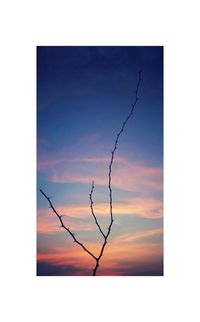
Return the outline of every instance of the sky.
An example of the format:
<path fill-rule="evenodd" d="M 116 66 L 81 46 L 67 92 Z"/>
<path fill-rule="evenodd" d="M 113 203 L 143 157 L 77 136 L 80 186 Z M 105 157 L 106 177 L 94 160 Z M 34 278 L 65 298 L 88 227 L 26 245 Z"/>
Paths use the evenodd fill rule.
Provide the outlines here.
<path fill-rule="evenodd" d="M 142 69 L 142 79 L 138 94 L 139 99 L 133 114 L 120 137 L 115 155 L 112 172 L 113 208 L 114 223 L 96 275 L 111 276 L 142 276 L 163 275 L 163 104 L 163 47 L 158 46 L 114 47 L 66 47 L 38 46 L 37 51 L 37 195 L 37 275 L 46 276 L 90 276 L 95 265 L 94 260 L 75 243 L 66 231 L 61 228 L 58 219 L 49 207 L 48 202 L 38 189 L 42 189 L 48 196 L 52 196 L 52 201 L 59 214 L 63 216 L 64 223 L 75 235 L 77 239 L 96 255 L 99 254 L 103 240 L 91 214 L 89 196 L 94 179 L 94 211 L 105 233 L 110 220 L 109 209 L 108 169 L 116 136 L 130 111 L 135 98 L 135 92 L 138 80 L 138 72 Z"/>

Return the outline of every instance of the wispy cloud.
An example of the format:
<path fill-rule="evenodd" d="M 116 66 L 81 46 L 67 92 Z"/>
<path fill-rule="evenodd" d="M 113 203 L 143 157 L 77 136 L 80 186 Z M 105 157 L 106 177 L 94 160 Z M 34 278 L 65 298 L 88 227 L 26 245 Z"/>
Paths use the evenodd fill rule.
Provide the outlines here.
<path fill-rule="evenodd" d="M 47 174 L 48 180 L 55 183 L 78 183 L 91 184 L 92 180 L 94 180 L 96 185 L 107 185 L 108 181 L 108 166 L 110 159 L 106 157 L 83 157 L 85 158 L 63 159 L 65 158 L 46 160 L 40 160 L 38 163 L 39 169 L 48 169 Z M 112 177 L 112 183 L 113 187 L 131 191 L 137 191 L 145 188 L 160 191 L 162 190 L 162 167 L 153 167 L 143 164 L 137 164 L 121 156 L 117 156 L 114 163 Z"/>
<path fill-rule="evenodd" d="M 126 251 L 124 251 L 124 246 L 122 242 L 117 243 L 111 241 L 106 249 L 99 268 L 98 275 L 162 275 L 162 245 L 156 244 L 126 244 Z M 38 252 L 38 263 L 47 263 L 45 264 L 59 267 L 63 267 L 63 271 L 62 275 L 68 275 L 68 266 L 73 268 L 69 275 L 91 275 L 94 264 L 94 260 L 78 247 L 72 246 L 66 249 L 61 247 L 55 247 L 53 251 L 49 252 Z M 89 244 L 89 249 L 93 248 L 94 253 L 98 254 L 100 247 L 99 245 Z"/>
<path fill-rule="evenodd" d="M 39 209 L 38 212 L 37 229 L 38 233 L 52 233 L 61 232 L 61 228 L 58 219 L 55 215 L 55 214 L 50 211 L 50 209 Z M 94 228 L 89 219 L 89 222 L 87 214 L 84 216 L 80 217 L 79 212 L 80 208 L 79 211 L 75 210 L 76 207 L 74 207 L 74 215 L 73 217 L 68 215 L 63 217 L 63 221 L 65 222 L 67 227 L 74 229 L 77 231 L 87 232 L 93 230 Z M 60 214 L 67 213 L 66 209 L 62 207 L 58 207 L 57 210 Z"/>
<path fill-rule="evenodd" d="M 102 264 L 99 271 L 99 275 L 141 275 L 141 272 L 146 273 L 151 270 L 152 270 L 152 266 L 158 266 L 157 269 L 160 273 L 157 274 L 161 276 L 162 268 L 162 263 L 163 249 L 161 244 L 157 243 L 144 243 L 140 244 L 132 243 L 126 243 L 126 247 L 122 242 L 115 240 L 116 241 L 111 241 L 109 246 L 106 250 L 104 258 L 102 258 Z"/>
<path fill-rule="evenodd" d="M 158 229 L 145 230 L 137 231 L 120 235 L 121 236 L 117 236 L 113 241 L 113 242 L 122 243 L 131 243 L 135 241 L 136 240 L 144 239 L 148 237 L 158 235 L 162 235 L 163 233 L 163 229 L 161 228 L 156 228 Z"/>
<path fill-rule="evenodd" d="M 68 165 L 71 163 L 89 163 L 87 164 L 96 163 L 105 164 L 110 162 L 110 158 L 106 157 L 99 156 L 93 157 L 82 157 L 68 158 L 65 156 L 60 156 L 58 155 L 57 157 L 53 156 L 49 156 L 47 159 L 47 157 L 43 155 L 39 155 L 38 158 L 38 169 L 39 171 L 44 170 L 53 170 L 56 166 L 66 164 L 64 165 Z M 121 163 L 125 162 L 125 159 L 119 156 L 116 156 L 115 159 L 116 162 L 121 162 Z"/>
<path fill-rule="evenodd" d="M 135 198 L 132 200 L 128 200 L 123 203 L 115 203 L 113 206 L 113 212 L 114 216 L 122 215 L 138 216 L 146 218 L 150 218 L 155 219 L 162 218 L 162 202 L 159 200 L 147 198 Z M 65 215 L 64 219 L 69 225 L 73 225 L 74 229 L 78 230 L 88 231 L 95 228 L 91 224 L 87 222 L 88 217 L 93 218 L 90 211 L 89 204 L 72 204 L 68 205 L 64 205 L 57 205 L 56 209 L 60 215 Z M 38 209 L 38 232 L 46 231 L 53 232 L 58 231 L 58 223 L 57 219 L 50 209 L 46 208 L 44 209 Z M 95 214 L 99 217 L 109 217 L 109 208 L 108 204 L 104 203 L 94 204 Z"/>

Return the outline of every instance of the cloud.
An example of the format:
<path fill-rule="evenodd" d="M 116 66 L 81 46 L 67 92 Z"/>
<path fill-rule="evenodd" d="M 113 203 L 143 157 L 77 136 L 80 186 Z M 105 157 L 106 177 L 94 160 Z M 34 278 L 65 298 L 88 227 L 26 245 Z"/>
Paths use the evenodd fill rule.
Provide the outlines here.
<path fill-rule="evenodd" d="M 74 275 L 80 271 L 74 266 L 72 265 L 57 265 L 51 264 L 47 262 L 42 262 L 42 261 L 37 263 L 37 276 L 65 276 L 70 275 L 70 276 Z"/>
<path fill-rule="evenodd" d="M 43 251 L 38 251 L 37 258 L 37 275 L 41 275 L 45 276 L 50 275 L 91 275 L 91 271 L 94 263 L 94 260 L 87 255 L 77 244 L 72 244 L 74 245 L 67 248 L 59 247 L 47 248 L 45 252 Z"/>
<path fill-rule="evenodd" d="M 59 156 L 55 157 L 49 156 L 47 159 L 47 157 L 43 155 L 39 155 L 38 158 L 38 164 L 37 162 L 38 169 L 39 171 L 44 170 L 52 170 L 58 165 L 66 164 L 68 166 L 71 162 L 71 164 L 76 163 L 90 163 L 88 164 L 95 163 L 101 163 L 105 164 L 110 162 L 110 158 L 106 157 L 99 156 L 95 157 L 85 157 L 79 158 L 81 157 L 72 158 L 68 158 L 65 156 Z M 115 159 L 116 162 L 124 162 L 124 158 L 120 157 L 121 156 L 116 156 Z"/>
<path fill-rule="evenodd" d="M 63 156 L 63 158 L 53 158 L 51 157 L 47 158 L 43 156 L 39 155 L 38 154 L 37 167 L 38 171 L 46 170 L 51 169 L 55 168 L 54 167 L 66 162 L 66 160 Z"/>
<path fill-rule="evenodd" d="M 65 207 L 58 207 L 57 209 L 58 213 L 63 215 L 63 220 L 66 224 L 67 227 L 74 229 L 77 231 L 86 231 L 84 232 L 90 231 L 94 228 L 90 221 L 88 223 L 88 218 L 87 213 L 85 217 L 84 216 L 80 217 L 81 210 L 82 212 L 83 207 L 78 208 L 80 207 L 74 205 L 72 208 L 67 206 Z M 58 219 L 54 213 L 48 208 L 46 209 L 40 209 L 38 210 L 37 231 L 39 233 L 51 233 L 60 232 L 61 230 L 60 223 Z M 71 210 L 74 216 L 70 216 L 68 215 L 66 216 L 62 214 L 67 213 L 69 213 Z M 78 209 L 75 208 L 77 207 Z"/>
<path fill-rule="evenodd" d="M 130 275 L 163 275 L 163 270 L 162 245 L 156 244 L 126 244 L 126 250 L 121 242 L 117 243 L 110 241 L 105 249 L 104 255 L 101 259 L 98 275 L 109 276 Z M 59 247 L 55 247 L 53 251 L 44 253 L 38 253 L 38 260 L 39 270 L 38 275 L 81 275 L 79 276 L 91 275 L 95 264 L 94 260 L 77 245 L 74 245 L 67 249 Z M 98 254 L 100 250 L 100 245 L 89 244 L 88 247 L 90 249 L 94 248 L 93 253 Z"/>
<path fill-rule="evenodd" d="M 131 243 L 135 241 L 136 240 L 140 239 L 144 239 L 148 237 L 158 235 L 162 235 L 163 233 L 163 229 L 161 228 L 156 228 L 158 229 L 145 230 L 137 231 L 129 233 L 124 234 L 116 237 L 114 240 L 114 242 L 117 241 L 117 243 Z"/>
<path fill-rule="evenodd" d="M 158 199 L 142 198 L 135 198 L 132 200 L 128 199 L 122 203 L 113 203 L 113 215 L 116 216 L 122 215 L 137 216 L 145 218 L 155 219 L 162 218 L 162 201 Z M 63 220 L 66 224 L 70 226 L 77 231 L 92 231 L 94 227 L 91 222 L 92 218 L 92 215 L 90 211 L 89 204 L 66 204 L 64 205 L 59 205 L 55 206 L 57 211 L 60 215 L 64 215 Z M 47 208 L 38 209 L 38 232 L 46 232 L 50 233 L 59 231 L 60 229 L 59 221 L 51 209 Z M 109 205 L 105 203 L 100 203 L 98 204 L 94 204 L 94 210 L 96 215 L 99 219 L 107 217 L 109 221 Z"/>
<path fill-rule="evenodd" d="M 47 178 L 50 182 L 59 183 L 77 183 L 90 184 L 94 180 L 96 185 L 101 185 L 105 186 L 108 185 L 108 166 L 111 159 L 107 157 L 85 157 L 81 158 L 67 159 L 63 158 L 44 160 L 46 159 L 40 159 L 38 163 L 39 169 L 44 169 L 48 170 L 47 174 Z M 152 189 L 158 191 L 162 191 L 162 167 L 153 167 L 143 164 L 137 164 L 121 156 L 116 156 L 114 161 L 112 172 L 112 187 L 130 191 L 136 191 L 144 189 Z"/>
<path fill-rule="evenodd" d="M 132 232 L 128 231 L 110 236 L 109 242 L 105 250 L 99 270 L 97 275 L 162 275 L 163 269 L 162 259 L 163 253 L 162 243 L 156 238 L 153 243 L 148 240 L 149 237 L 162 235 L 162 228 L 151 228 L 153 229 L 143 230 Z M 119 156 L 115 161 L 113 168 L 112 179 L 112 187 L 131 192 L 122 195 L 121 202 L 113 202 L 113 214 L 116 219 L 125 216 L 135 216 L 150 219 L 155 219 L 162 218 L 162 200 L 156 197 L 152 199 L 146 191 L 162 191 L 162 168 L 156 167 L 150 167 L 144 164 L 137 164 L 125 158 Z M 84 157 L 82 158 L 72 158 L 67 160 L 63 158 L 48 160 L 40 164 L 42 171 L 46 171 L 46 176 L 49 181 L 57 183 L 83 183 L 91 185 L 92 180 L 95 179 L 95 185 L 108 186 L 108 166 L 110 159 L 106 157 Z M 49 253 L 48 249 L 42 251 L 41 246 L 38 255 L 38 262 L 43 263 L 40 267 L 41 276 L 45 271 L 56 275 L 56 272 L 61 275 L 90 275 L 94 266 L 94 260 L 77 245 L 67 238 L 67 248 L 62 248 L 54 247 Z M 90 211 L 89 202 L 88 203 L 54 204 L 58 213 L 64 215 L 63 220 L 73 231 L 78 232 L 78 237 L 91 250 L 98 255 L 102 244 L 97 241 L 97 231 Z M 60 225 L 56 217 L 49 208 L 38 209 L 38 232 L 43 235 L 48 233 L 52 235 L 61 231 Z M 94 207 L 95 213 L 100 220 L 109 219 L 109 203 L 99 202 L 99 203 L 94 202 Z M 141 195 L 135 194 L 132 198 L 132 192 L 137 192 L 142 191 Z M 63 269 L 57 268 L 54 266 L 66 267 L 66 271 Z M 90 233 L 93 238 L 88 238 Z M 62 244 L 62 236 L 59 243 Z M 46 267 L 44 263 L 50 265 Z M 79 198 L 78 194 L 75 198 Z"/>
<path fill-rule="evenodd" d="M 86 252 L 82 250 L 79 245 L 73 243 L 73 245 L 69 247 L 66 248 L 62 247 L 51 247 L 48 252 L 47 248 L 45 252 L 43 251 L 38 251 L 37 258 L 37 263 L 45 263 L 51 266 L 56 267 L 68 267 L 73 268 L 73 270 L 72 274 L 63 274 L 66 275 L 77 275 L 76 272 L 79 272 L 78 276 L 79 275 L 85 275 L 83 272 L 86 272 L 86 276 L 87 275 L 91 275 L 91 271 L 93 267 L 95 262 Z M 90 250 L 94 251 L 95 250 L 90 247 Z M 89 245 L 84 245 L 87 246 Z"/>
<path fill-rule="evenodd" d="M 162 275 L 163 271 L 163 249 L 162 244 L 158 243 L 148 244 L 150 243 L 135 244 L 137 243 L 126 243 L 126 247 L 123 243 L 115 241 L 110 241 L 110 243 L 106 249 L 102 260 L 98 274 L 101 275 Z"/>
<path fill-rule="evenodd" d="M 99 270 L 98 275 L 102 276 L 106 275 L 107 276 L 163 276 L 163 262 L 162 258 L 158 259 L 154 259 L 151 261 L 142 262 L 138 261 L 139 262 L 128 260 L 130 261 L 124 261 L 122 260 L 118 266 L 116 265 L 112 265 L 105 267 L 102 265 Z"/>

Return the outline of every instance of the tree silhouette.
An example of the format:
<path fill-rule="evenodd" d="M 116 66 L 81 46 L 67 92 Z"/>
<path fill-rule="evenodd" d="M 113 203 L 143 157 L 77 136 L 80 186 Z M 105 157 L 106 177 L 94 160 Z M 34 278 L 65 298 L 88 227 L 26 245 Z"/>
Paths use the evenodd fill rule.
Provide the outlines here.
<path fill-rule="evenodd" d="M 103 255 L 105 247 L 107 243 L 108 238 L 111 232 L 112 226 L 114 221 L 113 216 L 113 211 L 112 188 L 112 168 L 117 147 L 119 139 L 124 130 L 125 127 L 128 121 L 131 117 L 133 115 L 134 109 L 139 99 L 138 94 L 139 89 L 142 78 L 141 77 L 141 71 L 139 71 L 138 80 L 135 92 L 135 101 L 131 105 L 131 109 L 129 113 L 125 119 L 118 133 L 114 142 L 114 147 L 111 153 L 111 159 L 109 164 L 108 179 L 109 199 L 110 221 L 108 226 L 107 233 L 104 233 L 102 229 L 94 212 L 93 204 L 94 180 L 92 183 L 92 187 L 89 195 L 90 201 L 90 205 L 91 213 L 98 228 L 100 232 L 103 237 L 103 242 L 98 256 L 95 255 L 84 246 L 83 243 L 79 242 L 75 235 L 64 223 L 61 215 L 59 215 L 52 203 L 51 198 L 46 195 L 42 189 L 39 190 L 47 200 L 50 206 L 50 207 L 58 218 L 60 222 L 62 228 L 66 230 L 72 238 L 75 243 L 76 243 L 95 260 L 95 264 L 92 275 L 95 276 L 98 269 L 100 260 Z"/>

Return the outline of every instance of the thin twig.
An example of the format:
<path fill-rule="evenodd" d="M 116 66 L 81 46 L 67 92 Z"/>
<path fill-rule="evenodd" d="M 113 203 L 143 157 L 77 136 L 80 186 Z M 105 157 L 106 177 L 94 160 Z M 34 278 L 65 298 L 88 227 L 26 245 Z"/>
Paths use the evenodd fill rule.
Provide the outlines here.
<path fill-rule="evenodd" d="M 141 80 L 141 71 L 139 71 L 139 77 L 135 93 L 135 100 L 133 104 L 130 112 L 123 123 L 121 128 L 117 135 L 115 140 L 114 147 L 111 153 L 111 160 L 109 166 L 109 184 L 108 186 L 109 190 L 110 208 L 110 212 L 111 226 L 113 221 L 112 203 L 112 189 L 111 185 L 112 173 L 112 167 L 114 159 L 115 151 L 116 151 L 119 138 L 123 131 L 126 124 L 132 115 L 136 104 L 139 98 L 138 97 L 138 92 Z"/>
<path fill-rule="evenodd" d="M 92 185 L 91 191 L 89 195 L 90 199 L 90 207 L 92 215 L 94 218 L 95 222 L 104 238 L 105 238 L 105 235 L 100 226 L 96 217 L 94 213 L 93 205 L 94 203 L 92 197 L 94 189 L 94 182 L 93 180 Z"/>
<path fill-rule="evenodd" d="M 50 205 L 50 207 L 59 219 L 60 221 L 62 229 L 63 228 L 70 234 L 74 241 L 75 242 L 81 246 L 86 252 L 96 260 L 97 260 L 97 257 L 93 254 L 81 243 L 77 240 L 74 234 L 75 233 L 72 233 L 70 229 L 65 226 L 62 219 L 62 216 L 58 214 L 58 213 L 52 204 L 50 199 L 40 188 L 40 191 L 48 201 Z"/>

